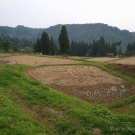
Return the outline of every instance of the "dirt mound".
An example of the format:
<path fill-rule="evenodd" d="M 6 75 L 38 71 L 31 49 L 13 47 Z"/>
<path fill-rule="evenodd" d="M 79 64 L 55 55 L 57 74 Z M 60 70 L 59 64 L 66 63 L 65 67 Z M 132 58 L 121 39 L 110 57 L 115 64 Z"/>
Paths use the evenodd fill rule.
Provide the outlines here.
<path fill-rule="evenodd" d="M 100 69 L 95 67 L 89 66 L 58 66 L 52 67 L 54 66 L 47 66 L 49 67 L 35 68 L 31 69 L 26 73 L 32 77 L 55 89 L 59 90 L 65 93 L 82 99 L 89 102 L 97 102 L 99 103 L 113 101 L 129 96 L 135 93 L 135 88 L 130 84 L 117 77 L 115 77 Z"/>

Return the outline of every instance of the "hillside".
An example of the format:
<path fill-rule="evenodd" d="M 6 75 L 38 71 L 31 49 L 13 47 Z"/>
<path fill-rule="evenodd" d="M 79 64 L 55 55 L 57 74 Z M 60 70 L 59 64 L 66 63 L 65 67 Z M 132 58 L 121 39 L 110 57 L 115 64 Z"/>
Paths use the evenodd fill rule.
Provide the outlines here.
<path fill-rule="evenodd" d="M 121 30 L 116 27 L 109 26 L 106 24 L 97 23 L 95 24 L 67 24 L 66 26 L 68 34 L 70 40 L 80 41 L 84 40 L 83 41 L 88 43 L 92 42 L 93 39 L 97 40 L 101 36 L 103 36 L 107 42 L 116 42 L 121 40 L 123 49 L 126 47 L 127 43 L 131 43 L 135 41 L 135 36 L 134 32 L 130 32 L 126 30 Z M 0 26 L 0 35 L 3 35 L 1 34 L 11 37 L 15 37 L 27 39 L 35 41 L 38 36 L 39 38 L 44 30 L 49 34 L 49 36 L 53 37 L 56 44 L 58 44 L 58 38 L 62 25 L 59 24 L 59 25 L 52 26 L 48 28 L 44 29 L 38 29 L 30 28 L 22 26 L 18 26 L 14 28 Z"/>
<path fill-rule="evenodd" d="M 15 38 L 16 37 L 20 39 L 21 39 L 36 40 L 37 38 L 37 37 L 41 36 L 41 35 L 44 30 L 45 29 L 38 29 L 30 28 L 19 25 L 18 26 L 14 28 L 6 26 L 7 27 L 3 26 L 0 26 L 0 35 L 9 36 L 11 38 Z"/>
<path fill-rule="evenodd" d="M 135 41 L 135 37 L 134 33 L 132 33 L 126 30 L 121 30 L 116 27 L 112 27 L 107 25 L 108 24 L 102 24 L 99 23 L 95 24 L 76 24 L 66 25 L 67 30 L 68 34 L 70 40 L 81 41 L 83 40 L 84 41 L 88 43 L 92 42 L 94 38 L 96 40 L 100 38 L 100 36 L 103 36 L 107 42 L 116 42 L 121 40 L 122 42 L 122 46 L 125 48 L 127 44 L 127 43 L 131 43 Z M 59 33 L 60 33 L 61 27 L 63 25 L 55 25 L 57 26 L 53 26 L 46 29 L 46 31 L 49 35 L 53 36 L 56 41 L 57 41 Z"/>

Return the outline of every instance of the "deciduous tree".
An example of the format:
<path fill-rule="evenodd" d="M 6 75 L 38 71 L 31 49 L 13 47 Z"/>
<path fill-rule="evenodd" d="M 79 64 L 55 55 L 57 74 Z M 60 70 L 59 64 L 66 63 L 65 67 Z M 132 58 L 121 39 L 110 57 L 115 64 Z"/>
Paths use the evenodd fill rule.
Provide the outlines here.
<path fill-rule="evenodd" d="M 10 40 L 6 40 L 2 42 L 2 48 L 5 52 L 9 52 L 10 49 L 11 51 L 12 47 L 12 42 Z"/>

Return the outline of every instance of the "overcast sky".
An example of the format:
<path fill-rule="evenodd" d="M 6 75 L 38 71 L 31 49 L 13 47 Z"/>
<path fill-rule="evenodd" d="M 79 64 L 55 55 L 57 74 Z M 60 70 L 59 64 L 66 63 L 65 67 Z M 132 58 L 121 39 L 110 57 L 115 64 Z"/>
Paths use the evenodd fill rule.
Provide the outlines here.
<path fill-rule="evenodd" d="M 18 25 L 22 25 L 33 28 L 47 28 L 54 25 L 61 24 L 75 24 L 96 23 L 102 23 L 117 27 L 122 30 L 125 29 L 131 31 L 135 31 L 135 0 L 0 0 L 0 26 L 8 26 L 15 27 Z"/>

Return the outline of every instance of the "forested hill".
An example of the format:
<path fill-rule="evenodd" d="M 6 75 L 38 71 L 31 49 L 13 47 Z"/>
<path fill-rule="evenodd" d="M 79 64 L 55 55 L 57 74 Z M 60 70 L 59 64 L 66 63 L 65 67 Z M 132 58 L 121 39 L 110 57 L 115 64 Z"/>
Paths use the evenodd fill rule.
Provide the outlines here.
<path fill-rule="evenodd" d="M 36 41 L 37 37 L 40 37 L 45 29 L 37 29 L 26 27 L 20 25 L 14 28 L 6 26 L 0 26 L 0 35 L 9 36 L 11 38 L 26 39 L 34 41 Z"/>
<path fill-rule="evenodd" d="M 109 43 L 121 41 L 122 43 L 122 47 L 126 48 L 124 47 L 128 44 L 126 43 L 131 43 L 135 41 L 135 34 L 126 30 L 121 30 L 116 27 L 113 27 L 109 26 L 106 24 L 96 23 L 98 24 L 76 24 L 66 25 L 67 30 L 70 41 L 72 40 L 77 41 L 82 41 L 89 43 L 93 41 L 93 39 L 97 40 L 102 36 L 104 37 L 106 42 L 111 42 Z M 46 29 L 46 31 L 49 35 L 53 36 L 54 40 L 58 41 L 57 40 L 62 26 L 60 25 L 55 25 L 57 26 L 53 26 Z"/>
<path fill-rule="evenodd" d="M 112 27 L 107 25 L 108 24 L 95 23 L 97 24 L 70 24 L 72 25 L 67 24 L 66 26 L 68 34 L 70 41 L 72 40 L 77 41 L 83 41 L 88 43 L 89 44 L 94 39 L 96 40 L 100 38 L 100 36 L 103 36 L 105 38 L 106 42 L 116 42 L 121 40 L 122 44 L 122 47 L 124 47 L 128 44 L 126 43 L 133 43 L 135 40 L 135 33 L 127 31 L 128 30 L 121 30 L 116 27 Z M 40 37 L 44 30 L 51 36 L 54 38 L 55 43 L 59 44 L 58 43 L 58 36 L 59 36 L 62 25 L 54 25 L 56 26 L 52 26 L 46 29 L 35 29 L 22 26 L 18 26 L 14 28 L 0 26 L 0 35 L 2 35 L 12 37 L 16 37 L 22 39 L 29 39 L 35 41 L 36 41 L 37 38 Z"/>

